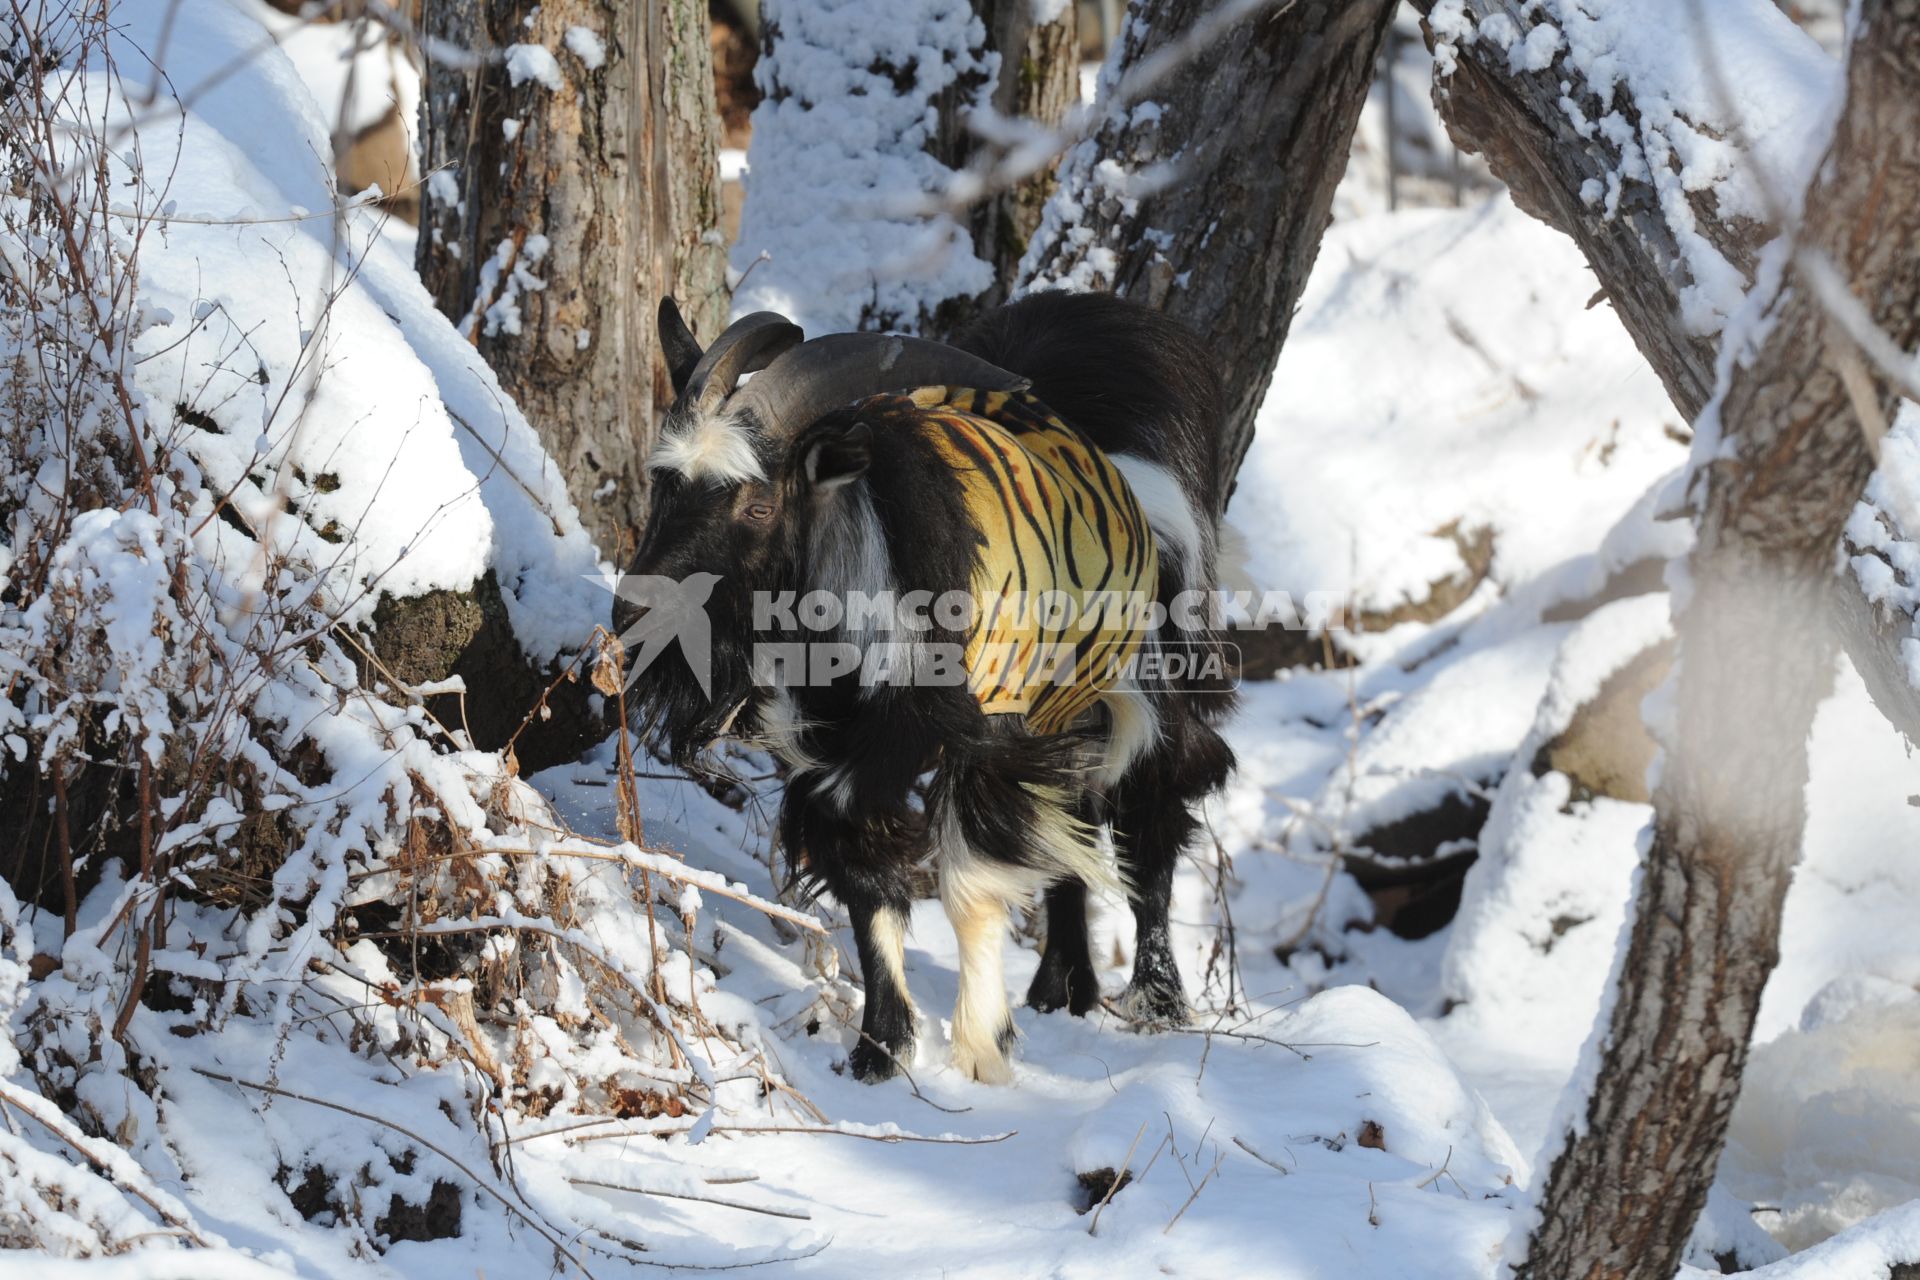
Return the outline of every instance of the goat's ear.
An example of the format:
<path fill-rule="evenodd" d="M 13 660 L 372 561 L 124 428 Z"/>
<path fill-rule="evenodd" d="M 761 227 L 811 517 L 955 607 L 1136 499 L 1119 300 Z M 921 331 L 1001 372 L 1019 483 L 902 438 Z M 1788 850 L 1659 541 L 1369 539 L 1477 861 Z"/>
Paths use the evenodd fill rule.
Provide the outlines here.
<path fill-rule="evenodd" d="M 658 328 L 661 348 L 670 373 L 672 385 L 676 396 L 683 392 L 691 375 L 703 354 L 702 348 L 682 317 L 675 301 L 671 295 L 664 295 L 661 300 L 658 312 Z"/>
<path fill-rule="evenodd" d="M 818 436 L 807 445 L 804 460 L 805 475 L 809 486 L 817 492 L 827 492 L 843 486 L 857 479 L 867 471 L 871 460 L 872 437 L 871 430 L 866 423 L 857 421 L 840 430 Z"/>

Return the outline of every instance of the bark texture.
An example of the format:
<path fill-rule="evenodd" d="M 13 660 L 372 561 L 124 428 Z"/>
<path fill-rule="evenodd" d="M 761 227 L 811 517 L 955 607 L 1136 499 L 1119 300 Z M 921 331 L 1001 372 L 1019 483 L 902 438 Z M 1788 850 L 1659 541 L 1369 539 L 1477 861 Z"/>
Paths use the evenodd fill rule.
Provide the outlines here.
<path fill-rule="evenodd" d="M 430 59 L 422 108 L 424 162 L 429 178 L 419 246 L 419 271 L 441 307 L 478 347 L 544 440 L 600 549 L 618 563 L 632 550 L 646 510 L 644 457 L 670 389 L 655 350 L 652 315 L 662 292 L 674 292 L 699 334 L 713 336 L 727 310 L 716 151 L 717 131 L 705 5 L 684 0 L 632 4 L 611 0 L 440 0 L 424 9 L 426 35 L 487 55 L 477 70 Z M 541 67 L 535 47 L 553 58 L 552 68 Z M 593 33 L 599 45 L 581 40 L 574 29 Z"/>
<path fill-rule="evenodd" d="M 1392 0 L 1297 0 L 1257 11 L 1152 88 L 1139 106 L 1115 112 L 1062 163 L 1061 181 L 1023 265 L 1022 288 L 1056 284 L 1114 292 L 1155 305 L 1185 320 L 1213 343 L 1229 392 L 1221 492 L 1228 493 L 1253 434 L 1254 420 L 1330 216 L 1332 198 L 1395 6 Z M 1205 0 L 1134 0 L 1117 56 L 1122 73 L 1183 37 L 1216 6 Z"/>
<path fill-rule="evenodd" d="M 1484 38 L 1455 46 L 1456 68 L 1451 76 L 1436 77 L 1433 97 L 1451 136 L 1461 151 L 1481 155 L 1521 209 L 1574 238 L 1643 355 L 1650 361 L 1677 408 L 1692 422 L 1714 393 L 1716 337 L 1690 332 L 1682 320 L 1678 294 L 1691 280 L 1676 233 L 1653 188 L 1643 181 L 1623 179 L 1614 217 L 1582 197 L 1583 187 L 1627 170 L 1622 143 L 1638 146 L 1646 131 L 1630 95 L 1608 88 L 1604 100 L 1563 57 L 1540 71 L 1515 70 L 1504 47 Z M 1699 232 L 1714 249 L 1749 276 L 1767 229 L 1748 219 L 1722 220 L 1709 198 L 1693 210 Z M 1465 11 L 1477 28 L 1502 19 L 1523 33 L 1545 18 L 1530 13 L 1527 0 L 1466 0 Z M 1574 101 L 1591 120 L 1617 111 L 1622 129 L 1579 132 L 1563 101 Z M 1431 13 L 1438 0 L 1412 0 L 1423 16 Z"/>
<path fill-rule="evenodd" d="M 1780 912 L 1803 836 L 1807 735 L 1831 670 L 1831 632 L 1826 619 L 1835 544 L 1873 465 L 1861 425 L 1835 367 L 1858 354 L 1816 298 L 1804 268 L 1796 263 L 1771 311 L 1772 323 L 1752 360 L 1737 370 L 1718 411 L 1727 447 L 1706 473 L 1690 600 L 1683 617 L 1675 738 L 1655 797 L 1655 823 L 1598 1078 L 1581 1133 L 1570 1136 L 1546 1176 L 1539 1221 L 1517 1275 L 1536 1280 L 1674 1276 L 1717 1165 L 1763 987 L 1777 959 Z M 1920 340 L 1920 262 L 1911 251 L 1920 230 L 1920 0 L 1866 0 L 1849 70 L 1847 103 L 1820 177 L 1808 195 L 1801 244 L 1830 260 L 1877 323 L 1909 350 Z M 1890 384 L 1873 377 L 1870 393 L 1889 416 L 1898 400 Z"/>
<path fill-rule="evenodd" d="M 1563 57 L 1539 71 L 1517 70 L 1504 49 L 1485 39 L 1455 46 L 1456 71 L 1435 82 L 1434 99 L 1457 147 L 1483 156 L 1522 209 L 1575 239 L 1638 348 L 1660 377 L 1673 403 L 1691 422 L 1713 395 L 1717 336 L 1696 333 L 1683 322 L 1680 293 L 1691 281 L 1675 228 L 1653 189 L 1643 181 L 1625 178 L 1614 217 L 1580 196 L 1585 183 L 1606 181 L 1623 170 L 1622 141 L 1648 137 L 1630 96 L 1609 88 L 1604 100 Z M 1920 742 L 1920 694 L 1907 675 L 1901 644 L 1920 639 L 1920 619 L 1907 609 L 1870 601 L 1851 577 L 1834 583 L 1834 613 L 1845 650 L 1882 713 L 1911 741 Z M 1716 201 L 1704 193 L 1688 203 L 1689 226 L 1750 280 L 1755 258 L 1770 231 L 1751 219 L 1723 217 Z M 1528 13 L 1525 0 L 1465 0 L 1464 11 L 1476 27 L 1501 18 L 1523 33 L 1545 16 Z M 1625 128 L 1580 134 L 1562 101 L 1578 104 L 1588 120 L 1616 110 Z M 1431 14 L 1437 0 L 1412 0 L 1422 14 Z M 1712 136 L 1738 137 L 1707 121 Z M 1875 550 L 1849 547 L 1849 553 L 1885 557 Z"/>
<path fill-rule="evenodd" d="M 1079 98 L 1079 57 L 1076 4 L 1064 4 L 1053 22 L 1036 22 L 1032 0 L 971 0 L 987 31 L 989 45 L 1001 60 L 989 102 L 1000 118 L 1059 128 Z M 974 303 L 977 310 L 1003 302 L 1057 182 L 1053 169 L 1047 168 L 978 206 L 971 223 L 976 253 L 993 267 L 996 285 Z M 969 135 L 948 162 L 959 169 L 972 157 L 972 139 Z"/>

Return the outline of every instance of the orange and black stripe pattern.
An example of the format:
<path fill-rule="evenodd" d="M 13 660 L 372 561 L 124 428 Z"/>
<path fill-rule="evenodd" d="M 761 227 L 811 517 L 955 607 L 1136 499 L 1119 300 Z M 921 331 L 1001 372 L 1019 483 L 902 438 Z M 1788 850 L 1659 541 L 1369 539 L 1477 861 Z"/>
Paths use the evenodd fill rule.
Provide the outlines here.
<path fill-rule="evenodd" d="M 1030 395 L 936 386 L 918 389 L 907 396 L 920 410 L 917 427 L 962 480 L 967 508 L 985 541 L 972 585 L 976 617 L 965 648 L 969 685 L 987 714 L 1022 714 L 1036 734 L 1060 733 L 1093 707 L 1139 649 L 1147 632 L 1145 609 L 1158 595 L 1158 551 L 1153 534 L 1131 489 L 1109 458 Z"/>

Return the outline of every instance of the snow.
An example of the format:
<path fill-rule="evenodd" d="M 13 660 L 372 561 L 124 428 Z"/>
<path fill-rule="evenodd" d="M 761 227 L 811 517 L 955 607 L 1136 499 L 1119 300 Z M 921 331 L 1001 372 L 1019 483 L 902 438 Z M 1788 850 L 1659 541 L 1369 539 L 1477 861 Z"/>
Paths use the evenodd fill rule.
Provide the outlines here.
<path fill-rule="evenodd" d="M 984 54 L 985 29 L 964 0 L 904 0 L 879 6 L 862 0 L 790 0 L 767 10 L 777 34 L 771 55 L 756 64 L 756 82 L 767 95 L 753 113 L 741 226 L 732 254 L 733 270 L 743 275 L 734 295 L 735 315 L 767 308 L 789 316 L 811 334 L 857 329 L 914 329 L 941 301 L 978 294 L 992 282 L 991 268 L 974 254 L 966 228 L 948 213 L 925 214 L 918 202 L 948 189 L 956 173 L 926 151 L 937 95 L 961 91 L 983 102 L 998 67 L 997 55 Z"/>
<path fill-rule="evenodd" d="M 1441 978 L 1447 997 L 1458 1005 L 1451 1017 L 1450 1038 L 1498 1042 L 1501 1054 L 1519 1052 L 1532 1061 L 1566 1070 L 1593 1023 L 1625 913 L 1636 858 L 1636 837 L 1648 819 L 1649 807 L 1600 796 L 1575 804 L 1565 775 L 1519 767 L 1505 776 L 1481 837 L 1481 862 L 1469 880 Z M 1659 594 L 1625 599 L 1600 609 L 1569 632 L 1554 654 L 1552 676 L 1515 759 L 1529 762 L 1571 722 L 1574 714 L 1619 667 L 1669 635 L 1667 599 Z"/>
<path fill-rule="evenodd" d="M 1920 1201 L 1920 1079 L 1912 1069 L 1920 1044 L 1920 994 L 1912 980 L 1898 982 L 1866 973 L 1834 979 L 1807 1008 L 1800 1024 L 1760 1047 L 1753 1056 L 1733 1118 L 1722 1177 L 1736 1195 L 1777 1208 L 1761 1219 L 1788 1248 L 1804 1249 L 1869 1215 Z"/>
<path fill-rule="evenodd" d="M 576 25 L 568 28 L 564 38 L 565 47 L 577 57 L 588 71 L 598 70 L 605 63 L 606 57 L 605 45 L 597 33 L 588 28 Z"/>
<path fill-rule="evenodd" d="M 463 589 L 488 569 L 499 579 L 515 629 L 531 652 L 548 657 L 583 639 L 606 611 L 606 594 L 582 577 L 596 572 L 597 556 L 538 440 L 477 355 L 444 322 L 375 212 L 286 222 L 290 209 L 331 209 L 327 134 L 293 65 L 275 54 L 241 58 L 258 40 L 258 28 L 238 13 L 214 5 L 194 25 L 199 38 L 171 45 L 170 73 L 178 83 L 196 84 L 236 57 L 243 68 L 208 91 L 187 115 L 175 165 L 171 137 L 142 137 L 149 172 L 173 170 L 176 216 L 164 238 L 150 243 L 142 256 L 144 296 L 173 317 L 141 334 L 139 379 L 161 406 L 181 405 L 213 422 L 210 429 L 177 421 L 172 431 L 215 487 L 249 506 L 274 505 L 276 493 L 298 510 L 300 518 L 267 521 L 276 544 L 314 564 L 328 597 L 350 622 L 370 615 L 378 590 L 401 597 L 439 588 Z M 129 12 L 129 41 L 154 40 L 160 13 Z M 338 552 L 325 536 L 329 527 L 356 531 L 349 548 Z"/>
<path fill-rule="evenodd" d="M 1684 555 L 1685 431 L 1571 248 L 1500 199 L 1387 214 L 1358 171 L 1308 287 L 1232 508 L 1262 587 L 1351 593 L 1366 629 L 1336 636 L 1335 667 L 1251 685 L 1228 731 L 1242 766 L 1175 881 L 1175 945 L 1197 1017 L 1184 1033 L 1142 1036 L 1102 1009 L 1085 1020 L 1019 1008 L 1015 1086 L 976 1086 L 945 1064 L 958 958 L 938 904 L 915 905 L 905 975 L 922 1018 L 911 1078 L 867 1088 L 844 1075 L 860 998 L 842 914 L 771 907 L 769 762 L 737 754 L 729 804 L 690 778 L 637 778 L 643 844 L 616 820 L 617 744 L 522 781 L 495 755 L 452 748 L 404 698 L 352 697 L 353 664 L 321 644 L 244 684 L 246 717 L 202 720 L 195 664 L 232 661 L 263 597 L 297 620 L 368 617 L 374 593 L 460 589 L 492 571 L 520 638 L 541 655 L 570 655 L 605 612 L 598 561 L 535 434 L 412 276 L 410 245 L 370 209 L 333 210 L 326 113 L 294 60 L 265 54 L 141 140 L 147 174 L 171 172 L 172 219 L 142 246 L 135 388 L 153 435 L 176 444 L 186 511 L 106 504 L 81 512 L 48 559 L 55 590 L 0 616 L 0 678 L 40 691 L 62 635 L 99 635 L 69 666 L 145 749 L 197 726 L 233 761 L 261 765 L 310 748 L 326 779 L 274 775 L 259 797 L 221 794 L 166 833 L 166 851 L 216 864 L 241 820 L 285 814 L 295 842 L 255 911 L 182 898 L 155 967 L 175 1000 L 134 1011 L 127 1046 L 98 1031 L 115 1010 L 137 885 L 112 867 L 79 907 L 76 932 L 0 890 L 0 1070 L 19 1131 L 0 1131 L 0 1221 L 58 1222 L 30 1274 L 159 1277 L 546 1275 L 562 1251 L 602 1276 L 755 1263 L 764 1275 L 1494 1277 L 1590 1059 L 1649 808 L 1574 791 L 1538 757 L 1614 672 L 1669 634 L 1670 596 L 1657 588 L 1593 603 L 1623 569 Z M 1844 665 L 1814 727 L 1807 840 L 1728 1153 L 1689 1261 L 1732 1249 L 1768 1280 L 1875 1274 L 1920 1255 L 1919 957 L 1910 940 L 1920 896 L 1910 758 Z M 915 255 L 931 222 L 876 215 L 873 194 L 936 191 L 949 177 L 917 150 L 928 98 L 970 66 L 967 5 L 783 5 L 786 101 L 762 105 L 754 145 L 742 308 L 791 305 L 812 329 L 905 322 L 967 287 L 964 263 Z M 1397 938 L 1342 861 L 1380 827 L 1450 800 L 1491 804 L 1454 922 L 1424 939 Z M 1631 53 L 1659 71 L 1647 40 L 1549 2 L 1507 49 L 1518 65 Z M 250 8 L 182 7 L 168 72 L 188 86 L 260 42 Z M 424 908 L 423 941 L 488 929 L 471 968 L 426 981 L 379 934 L 395 901 Z M 127 1186 L 145 1187 L 209 1246 L 184 1249 L 151 1208 L 67 1157 L 58 1096 Z M 423 1203 L 443 1183 L 461 1210 L 458 1236 L 397 1240 L 375 1225 L 390 1198 Z M 0 730 L 21 758 L 76 725 L 57 704 L 0 701 Z M 1132 930 L 1123 904 L 1101 901 L 1093 924 L 1104 992 L 1124 985 Z M 517 290 L 545 287 L 538 236 L 488 263 L 515 283 L 478 323 L 510 329 Z M 467 842 L 448 879 L 427 884 L 411 840 L 424 828 Z M 1905 546 L 1867 513 L 1855 522 L 1902 570 L 1875 583 L 1890 601 L 1912 590 Z M 210 514 L 222 491 L 297 572 L 264 572 L 256 542 Z M 1079 1175 L 1125 1166 L 1135 1177 L 1094 1215 Z M 168 586 L 181 564 L 212 623 L 192 627 Z M 295 1205 L 308 1173 L 367 1207 Z M 123 41 L 150 44 L 165 14 L 127 7 Z M 504 972 L 524 975 L 505 1016 L 479 1005 Z M 1918 423 L 1910 413 L 1887 443 L 1899 479 Z M 1471 38 L 1461 6 L 1440 0 L 1435 32 Z M 1016 994 L 1038 961 L 1026 938 L 1007 957 Z M 692 1103 L 609 1116 L 611 1096 Z M 876 59 L 914 71 L 910 91 L 869 69 Z M 870 112 L 844 110 L 849 85 L 874 89 Z M 1765 27 L 1734 45 L 1780 56 Z M 1229 905 L 1239 968 L 1220 962 Z"/>
<path fill-rule="evenodd" d="M 266 29 L 306 83 L 329 131 L 339 127 L 352 137 L 376 125 L 394 111 L 410 130 L 419 113 L 420 74 L 410 59 L 386 38 L 385 27 L 364 21 L 310 22 L 280 11 L 261 0 L 223 0 Z"/>
<path fill-rule="evenodd" d="M 1746 1273 L 1753 1280 L 1830 1280 L 1837 1277 L 1876 1277 L 1893 1274 L 1893 1268 L 1920 1256 L 1920 1203 L 1911 1203 L 1866 1220 L 1824 1242 L 1788 1258 Z M 1699 1280 L 1710 1273 L 1691 1268 L 1683 1271 L 1680 1280 Z"/>
<path fill-rule="evenodd" d="M 504 55 L 510 85 L 516 87 L 528 81 L 536 82 L 552 92 L 558 92 L 564 87 L 564 79 L 557 60 L 550 50 L 541 45 L 518 43 L 509 46 Z M 568 43 L 571 48 L 571 30 Z"/>
<path fill-rule="evenodd" d="M 926 1146 L 773 1135 L 669 1149 L 677 1166 L 695 1171 L 750 1163 L 757 1198 L 810 1209 L 809 1239 L 833 1242 L 814 1264 L 838 1275 L 964 1268 L 970 1276 L 1097 1276 L 1119 1270 L 1202 1276 L 1239 1273 L 1481 1275 L 1502 1234 L 1524 1158 L 1414 1018 L 1363 986 L 1263 997 L 1242 1028 L 1279 1043 L 1189 1035 L 1136 1036 L 1103 1011 L 1086 1020 L 1014 1010 L 1020 1040 L 1013 1088 L 992 1088 L 961 1080 L 944 1062 L 958 956 L 939 904 L 917 903 L 905 953 L 907 985 L 923 1016 L 912 1082 L 929 1102 L 915 1101 L 905 1080 L 871 1089 L 839 1075 L 855 1033 L 819 1006 L 824 989 L 752 925 L 723 925 L 733 997 L 760 1005 L 767 1025 L 788 1024 L 779 1055 L 787 1079 L 830 1114 L 857 1127 L 892 1124 L 913 1133 L 1006 1138 L 987 1147 Z M 720 866 L 752 868 L 738 818 L 684 783 L 651 786 L 646 808 L 662 842 L 715 858 Z M 592 821 L 601 795 L 592 764 L 556 769 L 533 780 L 578 822 Z M 1092 1237 L 1076 1173 L 1123 1167 L 1130 1151 L 1136 1180 L 1105 1206 Z M 1007 982 L 1023 990 L 1038 957 L 1026 948 L 1009 954 Z M 739 1242 L 778 1240 L 735 1217 L 727 1220 Z M 1221 1167 L 1170 1231 L 1167 1226 L 1217 1159 Z M 1384 1151 L 1359 1144 L 1368 1121 L 1380 1126 Z M 821 1025 L 811 1036 L 792 1025 L 811 1009 Z M 552 1151 L 545 1139 L 521 1145 L 524 1159 Z M 1117 992 L 1125 970 L 1108 970 L 1104 981 Z M 834 939 L 850 957 L 851 939 L 842 926 Z"/>
<path fill-rule="evenodd" d="M 1586 306 L 1598 287 L 1573 244 L 1496 196 L 1466 211 L 1419 210 L 1332 224 L 1277 368 L 1240 484 L 1266 495 L 1264 502 L 1235 501 L 1228 514 L 1251 548 L 1248 570 L 1257 582 L 1301 596 L 1310 591 L 1351 592 L 1358 607 L 1374 612 L 1424 600 L 1431 584 L 1467 571 L 1459 544 L 1447 529 L 1493 531 L 1493 580 L 1515 585 L 1598 543 L 1615 517 L 1660 475 L 1684 462 L 1682 422 L 1610 308 Z M 1409 431 L 1422 439 L 1418 466 L 1404 465 Z M 1496 261 L 1502 287 L 1489 287 L 1488 263 Z"/>
<path fill-rule="evenodd" d="M 1552 1153 L 1549 1137 L 1577 1118 L 1650 809 L 1645 804 L 1573 796 L 1563 775 L 1534 771 L 1539 751 L 1615 670 L 1668 634 L 1669 598 L 1659 591 L 1604 605 L 1573 624 L 1542 624 L 1546 609 L 1591 595 L 1626 566 L 1683 555 L 1691 541 L 1686 521 L 1658 518 L 1681 507 L 1685 433 L 1603 309 L 1582 310 L 1590 286 L 1576 256 L 1498 203 L 1481 209 L 1361 216 L 1333 225 L 1279 370 L 1230 517 L 1246 534 L 1258 580 L 1291 589 L 1353 582 L 1363 609 L 1420 600 L 1427 581 L 1465 568 L 1457 546 L 1432 534 L 1470 511 L 1495 532 L 1490 577 L 1445 618 L 1342 639 L 1356 666 L 1249 689 L 1235 738 L 1242 774 L 1216 812 L 1216 830 L 1234 859 L 1238 936 L 1283 947 L 1285 975 L 1309 989 L 1366 980 L 1418 1015 L 1538 1169 Z M 1910 1085 L 1872 1065 L 1920 1053 L 1903 1014 L 1857 1007 L 1859 974 L 1877 996 L 1905 1001 L 1920 984 L 1907 926 L 1920 894 L 1904 853 L 1920 835 L 1907 754 L 1845 667 L 1814 728 L 1806 860 L 1788 897 L 1781 958 L 1756 1030 L 1759 1094 L 1738 1123 L 1759 1129 L 1750 1149 L 1737 1140 L 1690 1258 L 1730 1249 L 1756 1266 L 1779 1256 L 1781 1246 L 1755 1231 L 1748 1201 L 1787 1207 L 1756 1219 L 1796 1249 L 1911 1197 Z M 1492 785 L 1493 804 L 1457 917 L 1443 935 L 1410 943 L 1362 930 L 1373 905 L 1325 859 L 1373 826 L 1475 788 Z M 1488 330 L 1517 345 L 1478 363 L 1482 379 L 1524 378 L 1534 396 L 1471 395 L 1456 378 L 1475 355 L 1427 305 L 1499 311 Z M 1823 1053 L 1840 1064 L 1831 1078 L 1806 1078 L 1793 1055 Z M 1590 435 L 1594 421 L 1622 424 L 1605 469 Z M 1435 420 L 1430 405 L 1461 406 L 1475 444 Z M 1280 984 L 1249 964 L 1249 989 Z M 1579 358 L 1551 358 L 1563 341 Z M 1576 342 L 1568 325 L 1594 325 Z"/>

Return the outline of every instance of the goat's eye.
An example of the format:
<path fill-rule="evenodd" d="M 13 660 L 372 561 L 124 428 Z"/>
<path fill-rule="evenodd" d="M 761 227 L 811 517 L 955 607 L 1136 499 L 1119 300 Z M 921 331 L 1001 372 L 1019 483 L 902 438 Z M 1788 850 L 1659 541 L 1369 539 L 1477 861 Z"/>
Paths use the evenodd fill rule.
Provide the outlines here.
<path fill-rule="evenodd" d="M 748 504 L 744 512 L 748 518 L 755 521 L 764 521 L 770 519 L 775 509 L 771 503 L 756 502 Z"/>

